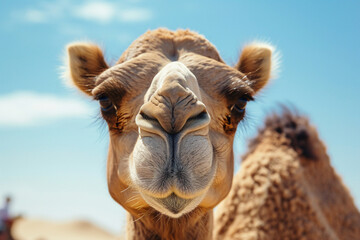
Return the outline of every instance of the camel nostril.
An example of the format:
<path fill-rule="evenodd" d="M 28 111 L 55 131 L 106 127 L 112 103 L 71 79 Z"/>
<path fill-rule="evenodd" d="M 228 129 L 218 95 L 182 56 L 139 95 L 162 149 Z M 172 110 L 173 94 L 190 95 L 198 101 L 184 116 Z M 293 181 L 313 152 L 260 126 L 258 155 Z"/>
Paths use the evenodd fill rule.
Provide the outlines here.
<path fill-rule="evenodd" d="M 194 115 L 188 118 L 184 124 L 184 128 L 186 132 L 192 131 L 196 131 L 202 129 L 206 129 L 203 127 L 205 127 L 209 124 L 211 119 L 210 116 L 204 108 L 200 113 Z"/>
<path fill-rule="evenodd" d="M 166 134 L 164 134 L 163 127 L 161 123 L 157 117 L 154 117 L 152 113 L 144 113 L 147 111 L 140 111 L 137 115 L 135 121 L 135 122 L 139 128 L 139 134 L 143 137 L 148 136 L 152 136 L 152 134 L 154 134 L 159 135 L 165 139 L 166 138 Z"/>
<path fill-rule="evenodd" d="M 207 112 L 204 104 L 197 100 L 191 95 L 184 99 L 178 99 L 177 103 L 173 106 L 165 103 L 164 97 L 156 95 L 156 100 L 155 98 L 143 105 L 140 109 L 139 113 L 136 118 L 136 124 L 144 130 L 149 130 L 152 132 L 157 131 L 161 131 L 165 134 L 177 134 L 183 130 L 188 131 L 195 131 L 204 127 L 210 123 L 210 116 Z"/>
<path fill-rule="evenodd" d="M 192 120 L 202 120 L 207 118 L 207 113 L 206 111 L 202 111 L 202 112 L 194 116 L 190 117 L 187 121 L 188 122 Z"/>
<path fill-rule="evenodd" d="M 157 121 L 157 119 L 155 118 L 153 118 L 149 116 L 143 112 L 140 112 L 140 116 L 141 115 L 143 119 L 151 121 Z"/>

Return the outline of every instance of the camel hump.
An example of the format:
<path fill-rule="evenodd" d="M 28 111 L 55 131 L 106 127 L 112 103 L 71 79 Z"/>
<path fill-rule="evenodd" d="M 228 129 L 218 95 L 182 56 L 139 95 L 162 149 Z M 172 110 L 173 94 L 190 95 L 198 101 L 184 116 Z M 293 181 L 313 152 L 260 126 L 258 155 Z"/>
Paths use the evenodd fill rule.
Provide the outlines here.
<path fill-rule="evenodd" d="M 325 146 L 319 138 L 316 130 L 309 122 L 308 118 L 284 107 L 281 112 L 268 117 L 258 135 L 251 142 L 249 152 L 244 156 L 238 173 L 235 175 L 230 193 L 218 207 L 215 217 L 214 239 L 328 239 L 335 240 L 342 239 L 359 239 L 360 233 L 360 214 L 348 190 L 331 165 L 330 159 L 326 152 Z"/>
<path fill-rule="evenodd" d="M 314 148 L 314 143 L 319 143 L 320 141 L 316 129 L 309 123 L 309 119 L 305 116 L 300 114 L 296 109 L 291 109 L 287 107 L 283 107 L 279 113 L 274 113 L 267 117 L 264 128 L 260 129 L 258 134 L 255 138 L 250 141 L 249 146 L 249 153 L 253 151 L 259 143 L 265 139 L 271 138 L 278 141 L 282 145 L 286 145 L 290 147 L 296 151 L 299 155 L 308 159 L 315 160 L 317 159 L 316 152 Z"/>

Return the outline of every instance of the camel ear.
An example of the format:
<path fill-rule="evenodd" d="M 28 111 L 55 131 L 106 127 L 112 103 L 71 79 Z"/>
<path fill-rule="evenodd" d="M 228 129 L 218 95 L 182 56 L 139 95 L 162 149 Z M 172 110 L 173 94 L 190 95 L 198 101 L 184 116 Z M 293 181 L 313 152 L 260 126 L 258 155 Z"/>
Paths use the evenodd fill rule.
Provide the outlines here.
<path fill-rule="evenodd" d="M 104 59 L 103 53 L 99 47 L 93 44 L 87 43 L 72 43 L 67 46 L 67 51 L 68 71 L 71 83 L 83 92 L 91 96 L 91 92 L 95 86 L 95 78 L 104 71 L 109 68 Z"/>
<path fill-rule="evenodd" d="M 245 74 L 250 81 L 250 85 L 253 89 L 256 92 L 263 88 L 271 77 L 272 71 L 276 65 L 276 63 L 272 62 L 272 58 L 274 49 L 271 45 L 260 43 L 255 43 L 245 46 L 241 54 L 239 61 L 236 66 L 236 69 L 240 71 Z"/>

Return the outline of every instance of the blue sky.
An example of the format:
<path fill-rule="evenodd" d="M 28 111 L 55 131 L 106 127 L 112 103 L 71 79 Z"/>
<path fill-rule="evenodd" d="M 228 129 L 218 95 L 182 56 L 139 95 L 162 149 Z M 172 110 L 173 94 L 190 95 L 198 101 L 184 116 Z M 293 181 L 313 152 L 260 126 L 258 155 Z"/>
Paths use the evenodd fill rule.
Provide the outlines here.
<path fill-rule="evenodd" d="M 108 196 L 105 175 L 108 138 L 105 126 L 98 119 L 98 105 L 65 86 L 59 77 L 65 45 L 71 41 L 86 40 L 95 42 L 102 46 L 109 64 L 114 63 L 131 42 L 147 30 L 164 27 L 174 30 L 178 28 L 188 28 L 204 35 L 215 45 L 226 62 L 232 65 L 236 62 L 242 46 L 246 43 L 255 40 L 269 41 L 276 46 L 282 56 L 281 70 L 278 78 L 269 85 L 248 108 L 249 118 L 237 135 L 235 150 L 237 161 L 246 148 L 246 140 L 253 136 L 267 114 L 277 109 L 280 103 L 292 104 L 309 117 L 327 146 L 332 163 L 351 191 L 359 207 L 360 205 L 360 174 L 360 144 L 358 138 L 360 131 L 360 81 L 358 74 L 360 59 L 360 1 L 354 1 L 189 1 L 149 1 L 139 0 L 117 1 L 70 1 L 66 0 L 42 1 L 5 1 L 0 2 L 0 41 L 1 45 L 0 72 L 0 197 L 10 193 L 14 197 L 13 212 L 36 218 L 67 220 L 78 218 L 89 219 L 114 232 L 119 232 L 124 224 L 124 211 Z"/>

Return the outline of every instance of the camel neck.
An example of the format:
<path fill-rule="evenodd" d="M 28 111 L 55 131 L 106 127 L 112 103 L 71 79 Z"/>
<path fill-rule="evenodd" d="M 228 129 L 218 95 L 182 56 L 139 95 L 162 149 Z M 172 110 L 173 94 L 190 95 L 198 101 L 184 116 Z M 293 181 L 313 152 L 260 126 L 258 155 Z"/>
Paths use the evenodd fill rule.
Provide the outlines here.
<path fill-rule="evenodd" d="M 137 240 L 154 239 L 158 240 L 163 239 L 172 240 L 185 239 L 208 240 L 212 240 L 213 218 L 213 212 L 212 210 L 204 212 L 194 210 L 195 212 L 181 217 L 177 219 L 170 218 L 157 212 L 136 219 L 132 215 L 128 214 L 127 225 L 127 240 Z"/>

